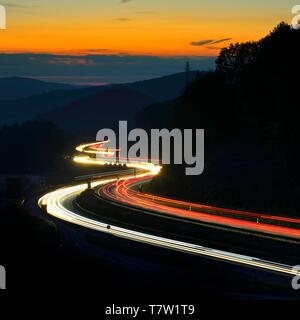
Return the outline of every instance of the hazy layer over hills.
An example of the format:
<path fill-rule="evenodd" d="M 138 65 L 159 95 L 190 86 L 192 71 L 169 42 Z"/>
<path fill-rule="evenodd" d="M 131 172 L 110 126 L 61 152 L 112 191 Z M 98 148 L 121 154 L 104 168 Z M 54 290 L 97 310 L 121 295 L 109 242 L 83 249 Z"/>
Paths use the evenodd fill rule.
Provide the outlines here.
<path fill-rule="evenodd" d="M 49 111 L 65 107 L 67 108 L 75 102 L 87 97 L 114 88 L 123 88 L 123 89 L 137 92 L 152 98 L 151 102 L 158 101 L 163 101 L 176 98 L 182 93 L 186 85 L 186 73 L 180 73 L 159 78 L 132 83 L 74 89 L 69 86 L 50 84 L 51 86 L 46 88 L 46 83 L 41 82 L 44 86 L 44 90 L 35 95 L 29 94 L 25 98 L 19 99 L 24 93 L 25 88 L 31 88 L 30 93 L 35 90 L 33 85 L 40 84 L 40 82 L 35 80 L 22 78 L 11 78 L 1 79 L 4 85 L 0 87 L 0 124 L 11 124 L 28 120 L 38 117 L 45 113 L 47 115 Z M 1 100 L 1 97 L 8 96 L 5 92 L 4 88 L 12 86 L 12 82 L 14 89 L 14 96 L 11 91 L 9 96 L 11 100 Z M 190 78 L 194 78 L 195 72 L 191 72 Z M 15 97 L 14 101 L 11 97 Z M 146 102 L 148 102 L 147 97 Z"/>

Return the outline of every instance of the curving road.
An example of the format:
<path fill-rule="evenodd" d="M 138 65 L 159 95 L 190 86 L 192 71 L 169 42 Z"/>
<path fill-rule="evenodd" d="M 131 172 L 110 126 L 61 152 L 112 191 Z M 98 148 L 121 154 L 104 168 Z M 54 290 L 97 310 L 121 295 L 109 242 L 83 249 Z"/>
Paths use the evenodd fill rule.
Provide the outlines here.
<path fill-rule="evenodd" d="M 150 177 L 146 176 L 141 178 L 135 177 L 120 181 L 107 184 L 98 190 L 98 194 L 102 197 L 112 201 L 119 202 L 142 209 L 187 219 L 228 226 L 234 228 L 249 230 L 262 233 L 291 238 L 300 238 L 300 229 L 277 225 L 273 224 L 274 222 L 281 223 L 285 225 L 292 224 L 300 226 L 300 220 L 296 219 L 277 216 L 269 216 L 265 214 L 248 213 L 240 211 L 231 210 L 185 202 L 146 194 L 135 191 L 134 188 L 148 181 Z M 228 214 L 231 216 L 223 216 Z"/>
<path fill-rule="evenodd" d="M 136 186 L 147 181 L 160 172 L 161 167 L 150 163 L 136 161 L 126 162 L 126 167 L 137 169 L 137 174 L 120 176 L 120 172 L 113 174 L 110 178 L 100 176 L 91 185 L 93 188 L 98 187 L 101 195 L 124 205 L 128 205 L 145 210 L 152 210 L 167 214 L 180 215 L 187 218 L 194 219 L 199 219 L 203 221 L 229 225 L 233 227 L 240 227 L 257 231 L 296 237 L 300 237 L 300 230 L 259 223 L 255 223 L 238 219 L 238 213 L 242 214 L 257 215 L 240 211 L 226 210 L 231 214 L 236 214 L 237 218 L 229 218 L 200 212 L 195 210 L 204 210 L 208 209 L 214 211 L 221 210 L 221 208 L 211 207 L 187 203 L 165 198 L 140 193 L 134 190 Z M 290 275 L 300 275 L 300 271 L 290 266 L 260 259 L 257 258 L 209 248 L 194 244 L 171 239 L 107 224 L 97 220 L 85 217 L 84 213 L 73 206 L 73 202 L 79 194 L 87 188 L 86 182 L 80 184 L 61 188 L 47 194 L 40 198 L 38 203 L 40 207 L 45 207 L 49 214 L 65 221 L 87 228 L 103 232 L 109 233 L 115 236 L 131 240 L 197 255 L 210 257 L 233 263 L 237 263 L 245 266 L 254 267 Z M 108 156 L 107 160 L 99 160 L 90 156 L 78 156 L 74 158 L 75 162 L 87 164 L 100 165 L 111 163 L 108 157 L 115 152 L 105 149 L 105 142 L 100 143 L 98 142 L 77 147 L 77 151 L 94 155 L 99 151 Z M 279 219 L 283 219 L 282 222 L 291 222 L 289 221 L 283 221 L 287 218 L 275 216 Z M 296 218 L 292 223 L 298 223 L 299 222 Z M 183 208 L 188 205 L 189 210 Z M 113 164 L 120 164 L 116 162 Z"/>

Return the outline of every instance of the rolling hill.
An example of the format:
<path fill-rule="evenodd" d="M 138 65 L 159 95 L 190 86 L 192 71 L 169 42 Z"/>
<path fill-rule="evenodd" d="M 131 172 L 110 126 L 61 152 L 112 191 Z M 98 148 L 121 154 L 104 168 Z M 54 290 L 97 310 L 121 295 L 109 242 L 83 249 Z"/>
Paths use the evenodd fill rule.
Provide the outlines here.
<path fill-rule="evenodd" d="M 156 102 L 153 98 L 127 88 L 111 88 L 111 89 L 96 93 L 88 97 L 83 98 L 77 101 L 72 103 L 65 107 L 53 110 L 40 116 L 39 119 L 50 121 L 65 130 L 77 133 L 90 135 L 90 138 L 94 138 L 98 130 L 102 128 L 109 128 L 116 129 L 118 125 L 118 120 L 126 120 L 132 123 L 140 112 L 146 107 Z"/>
<path fill-rule="evenodd" d="M 162 102 L 173 99 L 180 95 L 183 91 L 186 85 L 186 77 L 185 73 L 180 73 L 158 78 L 126 84 L 120 84 L 73 89 L 70 87 L 65 88 L 58 84 L 57 87 L 53 83 L 52 91 L 48 90 L 38 94 L 25 97 L 20 99 L 10 100 L 1 100 L 1 92 L 0 93 L 0 125 L 4 125 L 23 122 L 31 119 L 36 118 L 48 113 L 53 110 L 68 107 L 77 101 L 107 90 L 116 89 L 127 89 L 152 98 L 154 102 Z M 36 80 L 21 78 L 14 78 L 15 88 L 16 92 L 21 92 L 23 84 L 29 87 L 31 83 L 36 83 Z M 191 78 L 195 77 L 196 72 L 191 72 Z M 3 92 L 2 96 L 5 96 Z"/>
<path fill-rule="evenodd" d="M 29 78 L 13 77 L 7 78 L 0 78 L 0 100 L 12 100 L 24 98 L 31 96 L 49 92 L 49 91 L 58 90 L 72 89 L 73 86 L 66 84 L 51 83 Z"/>

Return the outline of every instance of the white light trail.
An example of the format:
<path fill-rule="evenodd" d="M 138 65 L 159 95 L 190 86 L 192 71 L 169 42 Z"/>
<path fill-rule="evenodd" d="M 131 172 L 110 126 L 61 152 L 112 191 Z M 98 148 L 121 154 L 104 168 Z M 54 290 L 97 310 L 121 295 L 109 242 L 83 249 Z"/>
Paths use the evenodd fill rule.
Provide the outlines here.
<path fill-rule="evenodd" d="M 289 265 L 268 261 L 257 258 L 209 248 L 199 245 L 167 238 L 146 233 L 136 231 L 108 224 L 86 217 L 79 212 L 74 212 L 68 209 L 65 203 L 67 200 L 72 201 L 82 192 L 87 188 L 87 184 L 81 184 L 58 189 L 45 195 L 38 200 L 39 207 L 46 206 L 47 212 L 51 215 L 62 220 L 90 229 L 110 234 L 114 236 L 164 248 L 201 256 L 205 256 L 233 263 L 237 263 L 245 266 L 258 268 L 288 275 L 300 275 L 300 271 Z M 149 176 L 149 172 L 154 175 L 160 172 L 161 167 L 147 163 L 126 163 L 127 167 L 145 170 L 147 173 L 140 173 L 134 177 L 142 177 Z M 74 161 L 81 163 L 102 165 L 106 162 L 100 162 L 89 157 L 82 156 L 80 157 L 75 157 Z M 90 185 L 93 187 L 110 183 L 118 180 L 117 178 L 104 179 L 94 182 Z M 80 146 L 76 150 L 84 150 L 86 146 L 91 146 L 95 144 L 88 144 L 90 145 Z M 135 176 L 124 176 L 119 180 L 124 179 L 132 178 Z"/>

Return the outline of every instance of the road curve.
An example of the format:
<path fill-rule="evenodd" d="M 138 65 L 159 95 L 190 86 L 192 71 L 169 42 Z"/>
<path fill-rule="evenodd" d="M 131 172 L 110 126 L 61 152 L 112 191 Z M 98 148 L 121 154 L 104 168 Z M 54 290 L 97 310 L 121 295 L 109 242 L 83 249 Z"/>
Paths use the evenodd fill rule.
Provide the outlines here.
<path fill-rule="evenodd" d="M 228 213 L 226 209 L 222 209 L 211 207 L 205 213 L 202 207 L 204 206 L 190 203 L 178 202 L 174 200 L 175 204 L 169 199 L 141 193 L 133 190 L 133 188 L 151 178 L 146 176 L 141 178 L 137 177 L 129 178 L 125 180 L 107 184 L 98 190 L 98 194 L 102 197 L 106 199 L 143 209 L 173 216 L 209 223 L 240 229 L 249 230 L 262 233 L 291 238 L 300 238 L 300 229 L 292 228 L 271 224 L 271 222 L 267 223 L 246 220 L 240 217 L 239 211 L 230 210 L 232 213 L 232 217 L 224 216 L 221 214 Z M 271 221 L 276 221 L 284 223 L 289 222 L 289 220 L 298 221 L 293 223 L 300 225 L 300 221 L 296 219 L 291 219 L 278 216 L 273 216 L 270 218 L 264 214 L 247 213 L 247 217 L 255 219 L 264 219 L 266 222 Z M 209 213 L 211 212 L 215 212 L 215 214 Z"/>
<path fill-rule="evenodd" d="M 83 227 L 102 232 L 108 233 L 114 236 L 119 237 L 152 245 L 196 255 L 209 257 L 250 267 L 253 267 L 289 275 L 300 275 L 300 271 L 289 265 L 282 264 L 257 258 L 214 249 L 195 244 L 171 239 L 147 233 L 140 232 L 112 225 L 93 219 L 85 217 L 83 213 L 69 205 L 79 194 L 87 188 L 87 184 L 83 183 L 58 189 L 45 195 L 39 199 L 38 203 L 40 207 L 46 208 L 48 214 L 60 219 Z M 161 167 L 148 163 L 133 162 L 125 164 L 127 167 L 139 169 L 138 173 L 130 176 L 119 177 L 101 178 L 100 174 L 97 181 L 92 182 L 92 187 L 99 187 L 103 186 L 104 191 L 107 186 L 118 185 L 125 185 L 132 182 L 144 181 L 159 173 Z M 74 157 L 75 162 L 95 164 L 105 164 L 89 156 Z M 77 150 L 83 152 L 88 148 L 88 151 L 92 151 L 100 143 L 95 143 L 78 147 Z M 114 200 L 119 201 L 119 199 Z"/>

